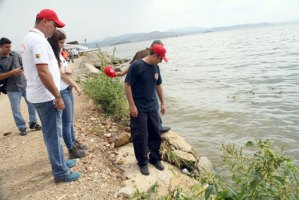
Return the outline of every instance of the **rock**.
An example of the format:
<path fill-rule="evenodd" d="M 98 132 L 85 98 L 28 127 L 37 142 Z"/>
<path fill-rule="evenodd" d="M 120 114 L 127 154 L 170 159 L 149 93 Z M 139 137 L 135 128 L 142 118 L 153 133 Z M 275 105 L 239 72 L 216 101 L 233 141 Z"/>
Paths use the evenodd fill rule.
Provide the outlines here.
<path fill-rule="evenodd" d="M 172 145 L 178 150 L 185 151 L 183 152 L 191 153 L 192 151 L 192 147 L 186 142 L 184 138 L 183 138 L 179 135 L 176 133 L 172 131 L 168 131 L 167 133 L 162 134 L 162 140 L 164 140 L 171 144 Z"/>
<path fill-rule="evenodd" d="M 120 165 L 124 164 L 124 160 L 120 159 L 116 161 L 117 166 L 118 165 Z"/>
<path fill-rule="evenodd" d="M 127 152 L 126 152 L 121 156 L 126 157 L 130 154 Z"/>
<path fill-rule="evenodd" d="M 133 196 L 135 192 L 135 190 L 133 188 L 129 187 L 123 187 L 125 188 L 121 188 L 118 193 L 118 197 L 119 196 L 126 198 L 130 198 L 133 197 Z"/>
<path fill-rule="evenodd" d="M 191 173 L 187 170 L 189 169 L 184 168 L 182 171 L 182 173 L 187 175 Z"/>
<path fill-rule="evenodd" d="M 186 192 L 190 192 L 193 186 L 199 184 L 199 182 L 194 179 L 191 178 L 185 175 L 181 174 L 176 174 L 178 175 L 174 176 L 170 179 L 169 190 L 169 191 L 173 191 L 175 189 L 179 189 L 179 188 Z"/>
<path fill-rule="evenodd" d="M 98 69 L 93 65 L 89 63 L 85 63 L 84 65 L 86 70 L 87 70 L 88 73 L 92 74 L 96 74 L 100 73 L 100 70 Z"/>
<path fill-rule="evenodd" d="M 210 160 L 206 157 L 205 156 L 201 156 L 199 159 L 198 164 L 197 162 L 197 166 L 199 170 L 203 170 L 210 173 L 215 173 L 215 171 L 213 165 Z"/>
<path fill-rule="evenodd" d="M 11 130 L 10 132 L 6 132 L 2 134 L 5 136 L 9 136 L 8 135 L 12 134 Z"/>
<path fill-rule="evenodd" d="M 183 152 L 185 151 L 175 150 L 172 152 L 179 157 L 181 159 L 191 163 L 195 163 L 196 162 L 196 158 L 192 155 L 194 154 Z"/>
<path fill-rule="evenodd" d="M 125 130 L 126 132 L 130 133 L 131 131 L 130 127 L 126 127 Z"/>
<path fill-rule="evenodd" d="M 117 148 L 122 146 L 125 145 L 130 142 L 131 138 L 131 135 L 130 134 L 126 132 L 123 132 L 118 135 L 118 139 L 114 142 L 114 147 Z"/>
<path fill-rule="evenodd" d="M 105 137 L 111 137 L 111 133 L 108 133 L 103 135 L 105 135 Z"/>

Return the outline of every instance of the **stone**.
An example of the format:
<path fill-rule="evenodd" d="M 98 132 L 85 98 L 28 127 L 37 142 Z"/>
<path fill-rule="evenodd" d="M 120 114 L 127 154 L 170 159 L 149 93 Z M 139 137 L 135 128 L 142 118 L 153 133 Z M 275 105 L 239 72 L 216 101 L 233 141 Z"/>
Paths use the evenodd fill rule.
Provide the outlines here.
<path fill-rule="evenodd" d="M 129 143 L 131 139 L 131 135 L 130 134 L 126 132 L 123 132 L 118 135 L 118 139 L 114 142 L 114 147 L 117 148 L 125 145 Z"/>
<path fill-rule="evenodd" d="M 98 120 L 94 117 L 89 118 L 93 121 Z"/>
<path fill-rule="evenodd" d="M 181 159 L 189 162 L 194 163 L 196 162 L 196 159 L 193 154 L 184 152 L 185 151 L 175 150 L 172 152 L 176 155 Z"/>
<path fill-rule="evenodd" d="M 182 189 L 182 191 L 186 192 L 190 192 L 193 186 L 199 184 L 199 182 L 194 179 L 191 178 L 183 174 L 176 174 L 178 175 L 174 176 L 170 179 L 169 188 L 168 190 L 171 191 L 175 189 Z"/>
<path fill-rule="evenodd" d="M 93 65 L 89 63 L 85 63 L 84 66 L 87 71 L 91 74 L 98 74 L 99 73 L 99 69 L 98 69 Z"/>
<path fill-rule="evenodd" d="M 210 173 L 215 173 L 215 171 L 213 165 L 210 160 L 206 157 L 205 156 L 201 156 L 199 159 L 198 164 L 197 162 L 197 166 L 199 170 L 203 170 Z"/>
<path fill-rule="evenodd" d="M 111 137 L 111 133 L 107 133 L 103 135 L 105 135 L 105 137 Z"/>
<path fill-rule="evenodd" d="M 7 136 L 12 134 L 11 130 L 10 132 L 6 132 L 2 134 L 5 136 Z"/>
<path fill-rule="evenodd" d="M 125 188 L 121 188 L 118 193 L 118 197 L 119 196 L 126 198 L 129 198 L 133 197 L 134 193 L 135 193 L 135 189 L 130 187 L 123 187 Z"/>
<path fill-rule="evenodd" d="M 184 151 L 185 152 L 190 153 L 192 152 L 192 148 L 191 145 L 186 142 L 184 138 L 183 138 L 179 135 L 176 133 L 172 131 L 168 131 L 167 133 L 162 134 L 162 140 L 164 140 L 168 142 L 168 143 L 172 145 L 178 150 Z"/>

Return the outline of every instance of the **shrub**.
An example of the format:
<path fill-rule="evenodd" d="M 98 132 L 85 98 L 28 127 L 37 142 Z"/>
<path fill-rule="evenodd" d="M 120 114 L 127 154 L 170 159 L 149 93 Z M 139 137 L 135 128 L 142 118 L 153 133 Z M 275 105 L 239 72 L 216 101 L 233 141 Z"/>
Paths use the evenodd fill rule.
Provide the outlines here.
<path fill-rule="evenodd" d="M 123 88 L 123 84 L 120 78 L 110 78 L 103 74 L 100 75 L 89 77 L 83 85 L 84 91 L 94 100 L 95 104 L 99 105 L 104 112 L 109 115 L 115 120 L 127 122 L 128 120 L 128 105 L 127 100 L 125 96 Z"/>
<path fill-rule="evenodd" d="M 206 174 L 201 177 L 201 181 L 203 181 L 210 184 L 205 193 L 207 198 L 212 194 L 216 195 L 216 199 L 249 199 L 251 200 L 262 199 L 292 200 L 299 199 L 299 172 L 291 160 L 284 155 L 282 150 L 277 150 L 272 147 L 272 142 L 268 140 L 265 141 L 259 140 L 255 143 L 248 141 L 245 147 L 254 149 L 256 151 L 252 154 L 244 154 L 242 148 L 238 149 L 233 145 L 222 145 L 223 153 L 221 156 L 228 169 L 231 173 L 231 181 L 228 183 L 222 182 L 214 176 Z"/>
<path fill-rule="evenodd" d="M 299 172 L 291 160 L 284 155 L 282 150 L 278 150 L 272 146 L 272 142 L 268 140 L 267 141 L 259 140 L 255 143 L 249 141 L 244 147 L 250 149 L 247 153 L 243 153 L 243 148 L 238 149 L 234 144 L 222 145 L 222 158 L 231 175 L 231 179 L 227 180 L 222 180 L 214 174 L 203 172 L 201 174 L 198 178 L 200 184 L 194 186 L 190 192 L 184 192 L 180 189 L 176 189 L 172 191 L 166 196 L 160 198 L 164 200 L 170 200 L 174 199 L 181 200 L 205 199 L 226 200 L 295 200 L 299 199 Z M 142 193 L 142 199 L 149 199 L 148 193 Z"/>

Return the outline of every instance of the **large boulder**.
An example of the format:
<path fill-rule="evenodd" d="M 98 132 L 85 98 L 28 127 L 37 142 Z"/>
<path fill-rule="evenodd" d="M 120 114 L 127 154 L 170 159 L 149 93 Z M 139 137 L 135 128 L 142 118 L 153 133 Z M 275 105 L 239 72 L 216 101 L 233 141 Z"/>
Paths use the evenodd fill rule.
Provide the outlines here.
<path fill-rule="evenodd" d="M 100 72 L 99 69 L 98 69 L 93 65 L 89 63 L 85 63 L 84 65 L 86 70 L 86 73 L 89 74 L 98 74 Z"/>
<path fill-rule="evenodd" d="M 191 178 L 185 175 L 181 174 L 177 174 L 170 179 L 169 188 L 168 190 L 169 192 L 174 190 L 177 189 L 182 189 L 182 191 L 186 192 L 190 192 L 193 186 L 197 185 L 200 183 L 194 179 Z"/>
<path fill-rule="evenodd" d="M 183 138 L 179 135 L 176 133 L 172 131 L 168 131 L 167 133 L 162 134 L 162 140 L 164 140 L 168 142 L 170 144 L 175 147 L 175 149 L 183 151 L 188 153 L 192 153 L 192 149 L 191 145 L 190 145 L 186 142 L 184 138 Z"/>
<path fill-rule="evenodd" d="M 180 158 L 180 159 L 190 163 L 196 163 L 197 160 L 196 159 L 194 155 L 190 153 L 185 152 L 180 150 L 174 150 L 173 153 Z"/>
<path fill-rule="evenodd" d="M 197 167 L 200 171 L 204 171 L 210 173 L 215 173 L 215 171 L 213 165 L 210 160 L 206 157 L 205 156 L 201 156 L 198 161 L 197 166 Z"/>

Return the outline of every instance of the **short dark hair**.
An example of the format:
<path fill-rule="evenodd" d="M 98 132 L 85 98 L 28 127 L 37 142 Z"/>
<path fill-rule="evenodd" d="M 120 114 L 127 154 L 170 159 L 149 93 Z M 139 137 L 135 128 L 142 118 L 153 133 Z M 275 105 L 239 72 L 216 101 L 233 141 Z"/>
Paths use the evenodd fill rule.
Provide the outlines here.
<path fill-rule="evenodd" d="M 35 25 L 39 24 L 43 19 L 36 18 L 35 23 Z"/>
<path fill-rule="evenodd" d="M 8 38 L 2 37 L 0 40 L 0 46 L 4 45 L 5 44 L 11 44 L 12 43 Z"/>
<path fill-rule="evenodd" d="M 164 45 L 161 40 L 155 40 L 151 43 L 151 47 L 156 44 L 158 44 L 164 46 Z"/>

